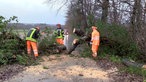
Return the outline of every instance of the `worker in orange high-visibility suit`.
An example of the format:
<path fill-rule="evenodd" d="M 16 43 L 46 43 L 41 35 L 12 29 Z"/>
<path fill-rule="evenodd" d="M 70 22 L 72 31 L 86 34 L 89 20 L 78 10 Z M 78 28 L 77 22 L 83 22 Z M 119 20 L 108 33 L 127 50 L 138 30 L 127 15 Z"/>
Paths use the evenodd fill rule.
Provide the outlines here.
<path fill-rule="evenodd" d="M 38 56 L 38 51 L 37 44 L 37 40 L 40 34 L 39 31 L 40 31 L 40 27 L 37 26 L 36 28 L 31 28 L 28 32 L 26 37 L 27 51 L 28 55 L 32 54 L 31 53 L 31 47 L 33 50 L 34 54 L 34 58 L 35 60 Z"/>
<path fill-rule="evenodd" d="M 54 32 L 54 34 L 56 37 L 56 42 L 59 44 L 63 45 L 64 43 L 63 38 L 64 40 L 64 30 L 62 29 L 60 24 L 55 25 L 57 26 L 57 28 Z"/>
<path fill-rule="evenodd" d="M 97 53 L 100 41 L 100 34 L 97 30 L 97 27 L 96 26 L 92 26 L 92 34 L 91 38 L 92 46 L 92 55 L 94 58 L 97 57 Z"/>

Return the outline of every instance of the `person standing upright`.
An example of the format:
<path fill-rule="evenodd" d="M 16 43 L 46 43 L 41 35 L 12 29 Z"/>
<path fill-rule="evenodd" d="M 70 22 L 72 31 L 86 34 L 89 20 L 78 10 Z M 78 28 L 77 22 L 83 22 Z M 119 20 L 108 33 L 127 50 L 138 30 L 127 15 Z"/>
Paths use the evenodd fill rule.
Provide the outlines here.
<path fill-rule="evenodd" d="M 63 45 L 65 43 L 63 42 L 64 36 L 64 31 L 61 27 L 61 24 L 57 24 L 57 26 L 56 24 L 57 28 L 54 32 L 54 33 L 56 37 L 56 42 L 59 44 Z"/>
<path fill-rule="evenodd" d="M 97 30 L 97 27 L 96 26 L 92 26 L 92 33 L 91 37 L 92 47 L 91 51 L 92 49 L 92 55 L 94 58 L 97 57 L 97 53 L 100 42 L 100 34 Z"/>
<path fill-rule="evenodd" d="M 34 59 L 36 59 L 38 57 L 38 47 L 37 47 L 37 40 L 39 37 L 40 34 L 39 32 L 40 31 L 40 27 L 38 26 L 34 28 L 32 28 L 28 32 L 26 37 L 26 44 L 27 44 L 27 53 L 28 55 L 31 55 L 31 50 L 33 50 L 34 53 Z M 31 49 L 32 48 L 32 49 Z"/>

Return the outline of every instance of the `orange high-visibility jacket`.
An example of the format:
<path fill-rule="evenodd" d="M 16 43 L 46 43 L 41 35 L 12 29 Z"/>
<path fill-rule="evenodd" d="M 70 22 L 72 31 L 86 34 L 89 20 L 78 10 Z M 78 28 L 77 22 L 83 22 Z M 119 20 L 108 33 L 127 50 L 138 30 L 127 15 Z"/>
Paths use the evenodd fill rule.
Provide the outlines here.
<path fill-rule="evenodd" d="M 92 33 L 92 39 L 91 37 L 92 45 L 99 45 L 100 41 L 100 33 L 96 30 L 95 29 Z"/>

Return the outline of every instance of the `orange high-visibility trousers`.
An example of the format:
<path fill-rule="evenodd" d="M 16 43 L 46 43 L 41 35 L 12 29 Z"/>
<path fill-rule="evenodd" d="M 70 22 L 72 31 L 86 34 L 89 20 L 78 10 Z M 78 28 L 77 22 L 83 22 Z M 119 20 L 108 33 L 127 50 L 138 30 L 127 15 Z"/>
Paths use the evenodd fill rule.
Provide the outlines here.
<path fill-rule="evenodd" d="M 31 47 L 33 49 L 34 55 L 36 58 L 38 55 L 37 42 L 35 42 L 27 40 L 26 45 L 27 43 L 27 52 L 30 56 L 31 52 Z"/>
<path fill-rule="evenodd" d="M 98 46 L 100 45 L 96 45 L 92 44 L 92 52 L 93 54 L 97 53 L 98 49 Z"/>
<path fill-rule="evenodd" d="M 64 38 L 56 38 L 56 42 L 59 44 L 64 44 L 63 39 Z"/>
<path fill-rule="evenodd" d="M 98 47 L 100 42 L 99 38 L 100 40 L 100 35 L 98 31 L 94 29 L 92 33 L 91 42 L 92 40 L 92 50 L 91 48 L 93 55 L 92 53 L 93 57 L 95 57 L 97 56 Z"/>

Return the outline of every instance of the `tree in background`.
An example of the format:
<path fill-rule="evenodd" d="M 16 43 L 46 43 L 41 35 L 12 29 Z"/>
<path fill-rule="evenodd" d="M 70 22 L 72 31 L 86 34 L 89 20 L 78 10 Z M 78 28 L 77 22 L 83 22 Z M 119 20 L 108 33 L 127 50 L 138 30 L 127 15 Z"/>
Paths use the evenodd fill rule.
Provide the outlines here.
<path fill-rule="evenodd" d="M 145 12 L 143 10 L 143 6 L 141 5 L 145 5 L 141 2 L 144 0 L 134 0 L 133 10 L 132 11 L 130 25 L 130 29 L 131 35 L 134 41 L 136 41 L 137 45 L 138 43 L 139 48 L 143 54 L 146 54 L 145 47 L 146 49 L 146 42 L 145 44 L 146 40 L 146 33 L 145 20 L 144 21 L 145 17 L 143 20 L 143 16 Z"/>
<path fill-rule="evenodd" d="M 108 18 L 108 12 L 109 4 L 109 0 L 102 0 L 103 2 L 102 3 L 102 7 L 101 5 L 102 9 L 102 14 L 101 21 L 105 23 L 107 23 L 107 18 L 108 20 L 107 16 Z"/>
<path fill-rule="evenodd" d="M 66 25 L 70 27 L 71 28 L 78 27 L 82 29 L 85 29 L 91 27 L 91 25 L 93 25 L 99 20 L 100 20 L 104 23 L 103 24 L 109 23 L 110 24 L 116 24 L 124 26 L 127 30 L 131 36 L 131 37 L 135 42 L 138 46 L 138 47 L 143 54 L 146 54 L 146 50 L 145 52 L 146 46 L 146 25 L 145 27 L 146 21 L 146 1 L 144 0 L 67 0 L 65 1 L 70 4 L 68 4 L 67 18 Z M 142 55 L 145 56 L 146 56 L 146 55 Z M 54 0 L 50 0 L 52 1 Z"/>

